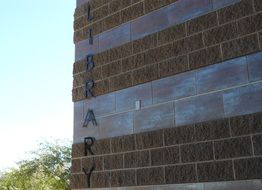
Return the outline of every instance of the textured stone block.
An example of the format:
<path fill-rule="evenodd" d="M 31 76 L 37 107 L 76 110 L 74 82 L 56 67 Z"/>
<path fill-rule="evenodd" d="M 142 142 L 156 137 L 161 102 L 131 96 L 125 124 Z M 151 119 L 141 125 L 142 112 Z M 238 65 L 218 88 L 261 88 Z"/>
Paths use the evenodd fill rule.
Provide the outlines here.
<path fill-rule="evenodd" d="M 101 19 L 104 18 L 110 14 L 109 11 L 108 6 L 106 3 L 105 5 L 100 7 L 101 8 L 96 9 L 92 12 L 93 16 L 93 21 L 96 21 Z"/>
<path fill-rule="evenodd" d="M 94 145 L 92 146 L 92 150 L 95 155 L 108 154 L 111 152 L 110 147 L 110 140 L 108 139 L 102 139 L 104 140 L 99 140 L 95 141 Z"/>
<path fill-rule="evenodd" d="M 238 85 L 245 84 L 248 82 L 248 75 L 247 68 L 246 57 L 240 57 L 242 58 L 238 58 L 224 62 L 221 64 L 213 65 L 196 71 L 196 76 L 197 92 L 199 93 L 203 93 L 227 88 Z"/>
<path fill-rule="evenodd" d="M 135 137 L 135 135 L 128 135 L 126 136 L 116 137 L 111 139 L 111 147 L 112 153 L 121 152 L 123 152 L 135 150 L 136 146 Z"/>
<path fill-rule="evenodd" d="M 224 59 L 228 59 L 232 58 L 249 54 L 255 52 L 259 51 L 259 47 L 257 35 L 255 34 L 252 35 L 243 37 L 243 38 L 236 39 L 232 41 L 222 44 L 222 49 L 223 57 Z"/>
<path fill-rule="evenodd" d="M 148 13 L 154 10 L 158 9 L 171 3 L 172 2 L 178 1 L 176 0 L 145 0 L 145 12 Z"/>
<path fill-rule="evenodd" d="M 145 53 L 141 53 L 130 57 L 128 57 L 122 60 L 122 72 L 125 72 L 133 70 L 146 65 L 148 64 L 150 64 L 145 62 Z"/>
<path fill-rule="evenodd" d="M 218 45 L 216 46 L 210 47 L 203 49 L 199 50 L 189 54 L 189 67 L 191 70 L 205 66 L 216 63 L 220 62 L 222 59 L 221 51 L 220 50 L 220 46 Z"/>
<path fill-rule="evenodd" d="M 212 140 L 217 139 L 230 137 L 229 120 L 227 119 L 223 119 L 221 120 L 217 120 L 208 122 L 200 123 L 199 123 L 195 125 L 196 141 L 201 141 Z"/>
<path fill-rule="evenodd" d="M 157 168 L 152 168 L 138 169 L 137 172 L 137 185 L 150 185 L 163 184 L 164 182 L 164 169 L 161 167 Z"/>
<path fill-rule="evenodd" d="M 131 112 L 126 112 L 128 113 L 124 113 L 110 116 L 101 118 L 98 120 L 98 124 L 100 128 L 100 138 L 106 138 L 119 136 L 126 135 L 133 133 L 133 113 Z"/>
<path fill-rule="evenodd" d="M 159 70 L 158 71 L 158 66 L 159 65 L 156 64 L 152 65 L 145 67 L 142 68 L 134 71 L 133 74 L 133 83 L 134 85 L 143 83 L 154 80 L 158 78 L 158 74 Z"/>
<path fill-rule="evenodd" d="M 102 66 L 102 74 L 103 78 L 109 77 L 115 75 L 119 74 L 121 71 L 121 61 L 115 61 L 113 62 L 112 62 L 108 64 Z"/>
<path fill-rule="evenodd" d="M 136 184 L 136 171 L 134 170 L 124 170 L 120 171 L 112 171 L 111 174 L 111 187 L 115 187 L 128 186 L 135 186 Z"/>
<path fill-rule="evenodd" d="M 200 182 L 217 181 L 229 181 L 234 179 L 233 174 L 233 166 L 232 161 L 222 161 L 218 162 L 212 162 L 197 164 L 197 166 L 198 178 Z"/>
<path fill-rule="evenodd" d="M 109 30 L 110 29 L 121 24 L 121 17 L 119 12 L 117 13 L 116 13 L 104 19 L 103 18 L 102 25 L 103 31 Z"/>
<path fill-rule="evenodd" d="M 120 21 L 124 23 L 134 19 L 143 15 L 144 13 L 144 4 L 145 3 L 141 2 L 137 4 L 135 4 L 131 6 L 126 9 L 122 10 L 121 14 L 121 18 L 122 20 Z"/>
<path fill-rule="evenodd" d="M 225 8 L 218 11 L 218 15 L 219 23 L 223 24 L 224 23 L 240 18 L 250 14 L 253 12 L 252 1 L 248 0 L 243 0 L 239 2 L 241 3 L 237 3 Z"/>
<path fill-rule="evenodd" d="M 161 9 L 161 10 L 150 13 L 142 17 L 138 20 L 132 21 L 131 24 L 131 35 L 132 33 L 131 39 L 134 40 L 138 39 L 145 36 L 159 31 L 168 27 L 169 25 L 167 14 L 165 10 L 163 9 Z"/>
<path fill-rule="evenodd" d="M 81 159 L 73 159 L 72 162 L 71 169 L 71 173 L 77 173 L 82 171 L 81 164 Z"/>
<path fill-rule="evenodd" d="M 168 103 L 164 104 L 139 110 L 134 112 L 134 132 L 139 133 L 137 132 L 142 132 L 150 130 L 157 129 L 168 128 L 174 126 L 174 110 L 173 103 Z"/>
<path fill-rule="evenodd" d="M 262 159 L 261 157 L 259 158 L 251 158 L 235 160 L 234 163 L 235 172 L 236 178 L 237 180 L 250 179 L 261 179 L 262 177 Z"/>
<path fill-rule="evenodd" d="M 156 131 L 146 132 L 144 133 L 136 134 L 136 138 L 137 148 L 140 149 L 144 149 L 158 147 L 162 147 L 163 145 L 163 132 L 162 130 L 158 130 Z"/>
<path fill-rule="evenodd" d="M 167 146 L 171 145 L 187 143 L 194 142 L 195 138 L 195 134 L 194 127 L 193 125 L 191 126 L 185 126 L 177 127 L 166 129 L 164 129 L 164 138 L 165 146 Z"/>
<path fill-rule="evenodd" d="M 223 100 L 222 95 L 221 93 L 213 93 L 211 94 L 203 95 L 186 99 L 184 100 L 177 101 L 175 104 L 175 117 L 176 125 L 185 125 L 187 124 L 199 122 L 221 118 L 224 116 Z"/>
<path fill-rule="evenodd" d="M 237 22 L 238 26 L 238 32 L 240 35 L 244 35 L 248 34 L 253 33 L 262 29 L 262 25 L 260 21 L 261 21 L 262 17 L 262 16 L 261 12 L 260 14 L 257 14 L 253 16 L 247 17 L 246 17 L 242 19 Z"/>
<path fill-rule="evenodd" d="M 168 184 L 185 183 L 192 183 L 197 182 L 196 172 L 195 165 L 191 164 L 187 164 L 189 165 L 185 165 L 169 166 L 165 167 L 165 175 L 166 183 Z"/>
<path fill-rule="evenodd" d="M 153 94 L 153 102 L 156 103 L 166 102 L 167 101 L 179 99 L 185 97 L 191 96 L 196 94 L 195 83 L 195 73 L 193 72 L 189 72 L 181 74 L 174 76 L 173 76 L 155 81 L 152 82 Z"/>
<path fill-rule="evenodd" d="M 126 57 L 131 55 L 132 53 L 132 43 L 124 43 L 126 44 L 110 49 L 109 51 L 108 49 L 108 53 L 109 61 L 119 60 L 118 59 Z"/>
<path fill-rule="evenodd" d="M 133 49 L 134 53 L 136 53 L 149 49 L 153 48 L 157 46 L 157 34 L 150 34 L 152 35 L 148 35 L 145 37 L 144 38 L 133 41 Z"/>
<path fill-rule="evenodd" d="M 195 17 L 200 16 L 212 10 L 212 2 L 208 0 L 182 0 L 184 1 L 179 1 L 176 3 L 172 5 L 167 7 L 168 21 L 169 19 L 170 25 L 174 25 L 185 22 L 186 21 Z"/>
<path fill-rule="evenodd" d="M 107 170 L 119 169 L 123 168 L 123 154 L 117 154 L 113 155 L 110 155 L 104 156 L 104 169 Z"/>
<path fill-rule="evenodd" d="M 71 175 L 70 183 L 70 187 L 73 189 L 87 188 L 88 186 L 86 176 L 83 174 L 74 174 L 76 175 Z"/>
<path fill-rule="evenodd" d="M 87 157 L 82 159 L 82 165 L 81 172 L 83 167 L 84 168 L 88 171 L 94 166 L 95 166 L 95 171 L 100 171 L 104 169 L 104 158 L 101 156 L 98 156 L 94 157 Z"/>
<path fill-rule="evenodd" d="M 113 91 L 119 90 L 125 88 L 132 86 L 132 73 L 131 72 L 127 73 L 121 74 L 111 78 L 110 79 L 109 86 L 110 84 L 110 90 Z"/>
<path fill-rule="evenodd" d="M 164 61 L 160 63 L 159 64 L 159 70 L 160 78 L 161 78 L 184 72 L 189 70 L 188 65 L 188 61 L 187 56 L 181 56 L 173 58 L 172 58 L 168 60 Z"/>
<path fill-rule="evenodd" d="M 261 10 L 262 10 L 262 1 L 260 0 L 254 0 L 255 7 L 256 11 Z"/>
<path fill-rule="evenodd" d="M 150 162 L 149 164 L 149 151 L 136 151 L 138 152 L 133 152 L 124 154 L 124 167 L 127 168 L 133 168 L 149 166 Z"/>
<path fill-rule="evenodd" d="M 247 115 L 234 117 L 230 118 L 230 120 L 231 132 L 233 136 L 238 136 L 251 134 L 258 133 L 262 132 L 262 115 L 261 113 L 257 113 L 255 114 Z"/>
<path fill-rule="evenodd" d="M 173 45 L 171 44 L 166 44 L 166 45 L 158 47 L 154 49 L 152 49 L 145 53 L 145 60 L 146 64 L 149 64 L 156 63 L 171 57 L 174 56 L 173 47 Z"/>
<path fill-rule="evenodd" d="M 150 153 L 151 157 L 151 164 L 152 166 L 163 165 L 179 163 L 180 154 L 179 153 L 179 147 L 177 146 L 172 146 L 174 147 L 162 148 L 156 149 L 152 149 Z"/>
<path fill-rule="evenodd" d="M 213 155 L 213 143 L 211 142 L 207 142 L 205 143 L 201 143 L 193 144 L 183 145 L 179 148 L 181 148 L 181 158 L 182 162 L 191 162 L 202 161 L 211 160 L 214 158 Z"/>
<path fill-rule="evenodd" d="M 204 47 L 203 38 L 203 34 L 201 33 L 197 34 L 196 34 L 187 38 L 186 39 L 187 49 L 189 52 L 200 49 Z"/>
<path fill-rule="evenodd" d="M 257 155 L 262 155 L 262 135 L 260 134 L 261 135 L 256 135 L 252 137 L 253 144 L 254 148 L 254 154 Z"/>
<path fill-rule="evenodd" d="M 252 83 L 254 81 L 261 80 L 262 78 L 262 71 L 261 73 L 262 67 L 262 52 L 261 52 L 247 56 L 248 69 L 249 73 L 249 79 Z"/>
<path fill-rule="evenodd" d="M 135 108 L 136 101 L 141 101 L 141 107 L 144 107 L 152 104 L 152 95 L 151 91 L 152 91 L 151 87 L 151 83 L 147 83 L 140 85 L 129 88 L 116 92 L 116 110 L 119 111 L 124 111 L 136 109 Z"/>
<path fill-rule="evenodd" d="M 110 185 L 110 172 L 96 172 L 98 173 L 93 173 L 91 176 L 91 186 L 92 188 L 96 188 L 109 187 Z"/>
<path fill-rule="evenodd" d="M 95 82 L 94 86 L 93 91 L 94 96 L 97 96 L 105 94 L 109 92 L 109 81 L 107 78 L 106 80 L 98 81 L 100 82 Z"/>
<path fill-rule="evenodd" d="M 213 8 L 216 10 L 221 8 L 226 7 L 233 4 L 238 3 L 242 0 L 213 0 Z"/>
<path fill-rule="evenodd" d="M 212 12 L 212 13 L 207 14 L 191 20 L 187 22 L 187 28 L 188 34 L 191 34 L 199 32 L 216 26 L 218 25 L 217 17 L 216 12 Z"/>
<path fill-rule="evenodd" d="M 76 143 L 78 144 L 73 144 L 72 147 L 72 158 L 75 158 L 84 156 L 84 152 L 85 154 L 84 149 L 84 144 L 82 143 Z"/>
<path fill-rule="evenodd" d="M 260 83 L 256 83 L 258 84 L 254 84 L 226 91 L 223 96 L 224 100 L 224 106 L 225 114 L 227 117 L 239 115 L 243 115 L 252 113 L 259 112 L 262 110 L 262 84 Z"/>
<path fill-rule="evenodd" d="M 158 45 L 164 44 L 167 43 L 171 43 L 169 42 L 174 41 L 182 38 L 186 36 L 186 29 L 185 24 L 179 24 L 181 25 L 176 25 L 176 26 L 165 29 L 158 33 Z"/>
<path fill-rule="evenodd" d="M 218 141 L 215 141 L 214 144 L 214 151 L 216 159 L 220 159 L 233 158 L 237 157 L 250 156 L 252 155 L 252 151 L 251 138 L 249 137 L 239 137 L 241 138 L 236 138 Z"/>
<path fill-rule="evenodd" d="M 204 41 L 206 46 L 210 46 L 219 43 L 236 38 L 238 34 L 237 31 L 237 27 L 236 23 L 231 23 L 211 29 L 205 32 L 204 33 Z"/>

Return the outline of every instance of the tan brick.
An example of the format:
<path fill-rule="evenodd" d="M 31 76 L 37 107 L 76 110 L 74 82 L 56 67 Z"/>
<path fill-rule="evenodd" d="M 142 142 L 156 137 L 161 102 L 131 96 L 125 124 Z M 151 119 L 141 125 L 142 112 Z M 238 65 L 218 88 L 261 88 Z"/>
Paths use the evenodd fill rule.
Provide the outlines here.
<path fill-rule="evenodd" d="M 171 59 L 160 63 L 159 66 L 160 78 L 172 75 L 179 73 L 184 72 L 188 70 L 188 63 L 187 56 L 179 56 L 181 57 L 173 58 Z"/>
<path fill-rule="evenodd" d="M 121 21 L 120 13 L 118 13 L 120 12 L 116 13 L 106 18 L 102 21 L 102 30 L 105 31 L 110 29 L 116 26 L 120 25 Z"/>
<path fill-rule="evenodd" d="M 236 38 L 238 35 L 237 30 L 237 26 L 235 22 L 234 22 L 232 23 L 231 23 L 221 26 L 215 28 L 204 32 L 204 41 L 206 46 L 209 46 L 226 41 L 232 39 Z"/>
<path fill-rule="evenodd" d="M 102 81 L 96 82 L 93 89 L 93 94 L 96 96 L 104 94 L 109 92 L 109 82 L 108 80 L 104 80 Z"/>
<path fill-rule="evenodd" d="M 259 51 L 259 47 L 257 34 L 253 34 L 253 35 L 248 36 L 238 39 L 228 42 L 224 43 L 222 46 L 223 57 L 224 59 L 228 59 L 240 56 L 249 54 L 254 52 Z"/>
<path fill-rule="evenodd" d="M 219 24 L 224 23 L 240 18 L 250 14 L 253 12 L 253 7 L 252 2 L 254 1 L 248 0 L 243 0 L 239 3 L 237 3 L 235 4 L 220 10 L 218 12 Z"/>
<path fill-rule="evenodd" d="M 110 78 L 110 91 L 113 91 L 125 88 L 132 86 L 132 75 L 130 72 L 128 73 L 123 74 Z"/>
<path fill-rule="evenodd" d="M 97 9 L 92 12 L 93 20 L 94 21 L 96 21 L 105 17 L 109 14 L 108 6 L 106 3 L 105 5 Z"/>
<path fill-rule="evenodd" d="M 142 2 L 140 3 L 139 3 L 127 8 L 122 11 L 121 12 L 122 22 L 124 23 L 134 19 L 138 17 L 143 15 L 144 13 L 144 3 Z"/>
<path fill-rule="evenodd" d="M 158 44 L 161 44 L 159 45 L 166 43 L 168 43 L 172 41 L 180 39 L 186 36 L 185 24 L 181 24 L 176 26 L 175 26 L 164 30 L 158 33 Z"/>
<path fill-rule="evenodd" d="M 133 42 L 133 49 L 134 53 L 136 53 L 146 50 L 150 48 L 156 47 L 157 43 L 157 34 L 153 34 L 148 36 L 147 36 L 141 39 L 137 40 Z"/>
<path fill-rule="evenodd" d="M 195 33 L 211 28 L 217 26 L 218 24 L 216 13 L 217 12 L 213 12 L 208 14 L 197 18 L 187 22 L 187 30 L 189 35 Z"/>
<path fill-rule="evenodd" d="M 154 65 L 150 65 L 140 69 L 134 71 L 133 74 L 133 81 L 134 85 L 143 83 L 154 80 L 158 78 L 158 65 L 156 64 Z"/>
<path fill-rule="evenodd" d="M 178 0 L 145 0 L 145 7 L 146 13 L 148 13 L 152 11 L 160 8 L 167 5 L 177 1 Z"/>
<path fill-rule="evenodd" d="M 103 66 L 102 67 L 102 74 L 103 78 L 104 78 L 118 74 L 121 72 L 121 61 L 116 61 L 112 62 Z"/>
<path fill-rule="evenodd" d="M 139 54 L 137 54 L 133 56 L 126 58 L 122 60 L 122 70 L 123 72 L 130 71 L 136 69 L 145 65 L 145 54 L 143 53 Z"/>
<path fill-rule="evenodd" d="M 220 46 L 218 45 L 216 46 L 210 47 L 205 49 L 201 49 L 201 50 L 194 52 L 190 54 L 189 55 L 189 66 L 190 70 L 191 70 L 202 67 L 207 65 L 216 63 L 221 61 L 222 59 L 221 51 L 220 50 Z"/>
<path fill-rule="evenodd" d="M 256 14 L 256 15 L 244 18 L 238 21 L 238 31 L 240 35 L 244 35 L 252 33 L 257 31 L 262 30 L 262 13 L 258 13 L 260 14 Z"/>

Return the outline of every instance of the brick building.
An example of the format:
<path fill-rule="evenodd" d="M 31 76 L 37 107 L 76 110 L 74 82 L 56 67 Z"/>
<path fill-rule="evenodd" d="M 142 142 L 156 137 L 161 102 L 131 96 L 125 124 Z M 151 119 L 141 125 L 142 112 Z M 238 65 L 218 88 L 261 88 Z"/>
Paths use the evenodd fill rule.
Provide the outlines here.
<path fill-rule="evenodd" d="M 195 190 L 242 189 L 255 190 L 262 189 L 262 51 L 262 0 L 77 0 L 74 25 L 75 59 L 73 70 L 74 134 L 71 186 L 73 190 L 79 189 L 98 188 L 125 190 L 134 189 L 159 190 L 180 189 Z"/>

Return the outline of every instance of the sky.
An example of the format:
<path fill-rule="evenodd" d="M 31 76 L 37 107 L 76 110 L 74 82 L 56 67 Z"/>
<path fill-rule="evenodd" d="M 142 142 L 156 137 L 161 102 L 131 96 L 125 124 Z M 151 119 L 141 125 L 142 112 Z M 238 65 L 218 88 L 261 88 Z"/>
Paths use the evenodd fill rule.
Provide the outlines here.
<path fill-rule="evenodd" d="M 36 149 L 40 142 L 59 139 L 67 139 L 72 140 L 73 132 L 73 104 L 71 99 L 72 77 L 72 71 L 74 59 L 73 28 L 73 15 L 75 7 L 75 0 L 0 0 L 0 152 L 0 171 L 14 166 L 17 161 L 25 159 L 29 151 Z"/>

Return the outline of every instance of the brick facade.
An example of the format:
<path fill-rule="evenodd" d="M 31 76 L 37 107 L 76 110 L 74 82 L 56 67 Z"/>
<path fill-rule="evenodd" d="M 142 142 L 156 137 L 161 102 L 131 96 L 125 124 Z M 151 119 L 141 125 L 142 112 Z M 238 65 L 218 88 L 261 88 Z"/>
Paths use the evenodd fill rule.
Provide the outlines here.
<path fill-rule="evenodd" d="M 72 148 L 71 186 L 73 190 L 85 189 L 140 190 L 138 189 L 153 190 L 186 189 L 198 190 L 217 189 L 245 189 L 256 190 L 262 188 L 262 45 L 262 0 L 77 0 L 74 25 L 75 61 L 73 68 L 73 84 L 72 97 L 74 104 L 74 140 Z M 94 97 L 86 97 L 86 82 L 91 80 L 95 83 L 91 90 Z M 95 116 L 97 127 L 91 122 L 84 124 L 90 109 Z M 84 137 L 91 137 L 94 141 L 90 151 L 84 141 Z M 95 68 L 87 69 L 87 56 L 91 56 Z"/>

